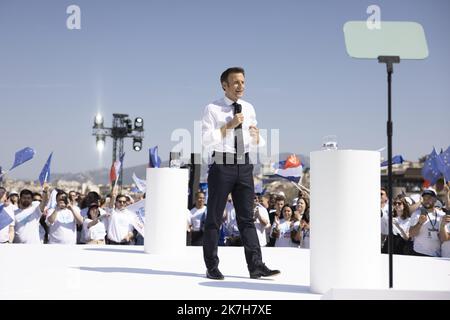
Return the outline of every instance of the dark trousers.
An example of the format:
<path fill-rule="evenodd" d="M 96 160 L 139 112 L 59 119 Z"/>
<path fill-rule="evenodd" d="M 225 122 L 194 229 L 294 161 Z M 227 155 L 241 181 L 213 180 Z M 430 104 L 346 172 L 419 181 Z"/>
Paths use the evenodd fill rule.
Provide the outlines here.
<path fill-rule="evenodd" d="M 204 234 L 203 235 L 203 247 L 204 259 L 207 269 L 213 269 L 218 267 L 219 261 L 217 251 L 220 227 L 222 223 L 222 218 L 226 203 L 228 194 L 231 192 L 236 213 L 236 218 L 245 254 L 248 269 L 251 271 L 262 263 L 261 250 L 254 223 L 253 216 L 254 187 L 253 178 L 253 164 L 218 164 L 214 163 L 209 169 L 208 182 L 208 213 L 206 217 Z"/>

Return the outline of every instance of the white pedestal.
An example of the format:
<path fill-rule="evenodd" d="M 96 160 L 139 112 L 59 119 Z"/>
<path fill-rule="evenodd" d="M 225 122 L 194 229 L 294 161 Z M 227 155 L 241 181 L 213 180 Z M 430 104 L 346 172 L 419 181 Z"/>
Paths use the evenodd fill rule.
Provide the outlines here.
<path fill-rule="evenodd" d="M 145 226 L 144 249 L 145 253 L 171 255 L 177 255 L 184 252 L 186 247 L 186 220 L 189 174 L 187 169 L 163 168 L 147 168 L 147 186 L 145 210 Z"/>
<path fill-rule="evenodd" d="M 311 195 L 310 222 L 311 226 L 310 245 L 310 270 L 311 292 L 323 294 L 332 288 L 376 289 L 383 288 L 380 243 L 380 153 L 373 151 L 335 150 L 311 152 Z"/>

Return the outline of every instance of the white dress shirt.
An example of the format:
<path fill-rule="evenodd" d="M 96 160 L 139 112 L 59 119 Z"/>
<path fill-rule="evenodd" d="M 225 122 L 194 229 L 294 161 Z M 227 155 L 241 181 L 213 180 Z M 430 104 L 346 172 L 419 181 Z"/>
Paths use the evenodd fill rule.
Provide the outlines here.
<path fill-rule="evenodd" d="M 234 115 L 233 111 L 234 111 L 233 101 L 226 97 L 224 97 L 206 106 L 204 110 L 202 121 L 202 141 L 203 145 L 209 153 L 215 151 L 220 152 L 235 153 L 234 136 L 234 129 L 227 130 L 225 137 L 223 139 L 220 128 L 233 119 Z M 242 129 L 244 141 L 244 150 L 246 153 L 251 151 L 251 148 L 254 148 L 264 146 L 265 142 L 260 135 L 259 145 L 250 137 L 249 126 L 257 126 L 256 116 L 254 108 L 251 104 L 243 100 L 240 99 L 236 102 L 241 105 L 244 118 Z"/>

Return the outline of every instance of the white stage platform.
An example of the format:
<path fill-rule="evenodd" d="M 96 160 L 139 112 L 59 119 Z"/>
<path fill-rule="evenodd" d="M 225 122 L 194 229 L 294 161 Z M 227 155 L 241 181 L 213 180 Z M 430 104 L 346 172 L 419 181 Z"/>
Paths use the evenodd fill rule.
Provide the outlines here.
<path fill-rule="evenodd" d="M 322 296 L 310 292 L 309 250 L 292 248 L 262 248 L 264 260 L 269 267 L 280 269 L 282 274 L 271 279 L 259 280 L 249 279 L 242 247 L 219 247 L 220 267 L 225 276 L 225 281 L 214 281 L 206 278 L 201 247 L 187 247 L 184 253 L 173 256 L 152 255 L 144 253 L 143 246 L 90 246 L 84 245 L 74 246 L 52 245 L 1 245 L 0 250 L 0 299 L 141 299 L 200 300 L 283 300 L 317 299 L 335 297 L 339 299 L 353 298 L 356 296 L 335 293 Z M 424 299 L 450 299 L 450 259 L 403 256 L 394 256 L 394 278 L 397 295 L 383 295 L 378 291 L 376 298 L 397 299 L 402 298 L 402 292 L 411 290 L 407 296 L 411 299 L 418 298 L 422 291 Z M 383 255 L 385 271 L 386 287 L 388 279 L 387 255 Z M 361 299 L 371 299 L 369 295 L 356 295 Z M 429 291 L 440 291 L 436 295 Z"/>

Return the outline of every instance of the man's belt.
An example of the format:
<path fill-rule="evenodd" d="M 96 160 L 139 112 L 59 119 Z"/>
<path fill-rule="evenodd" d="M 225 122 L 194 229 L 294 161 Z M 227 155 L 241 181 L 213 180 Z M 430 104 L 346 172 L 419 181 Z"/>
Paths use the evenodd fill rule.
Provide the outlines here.
<path fill-rule="evenodd" d="M 217 164 L 250 164 L 249 153 L 240 154 L 232 153 L 226 153 L 214 151 L 212 157 L 213 157 L 213 161 Z"/>

